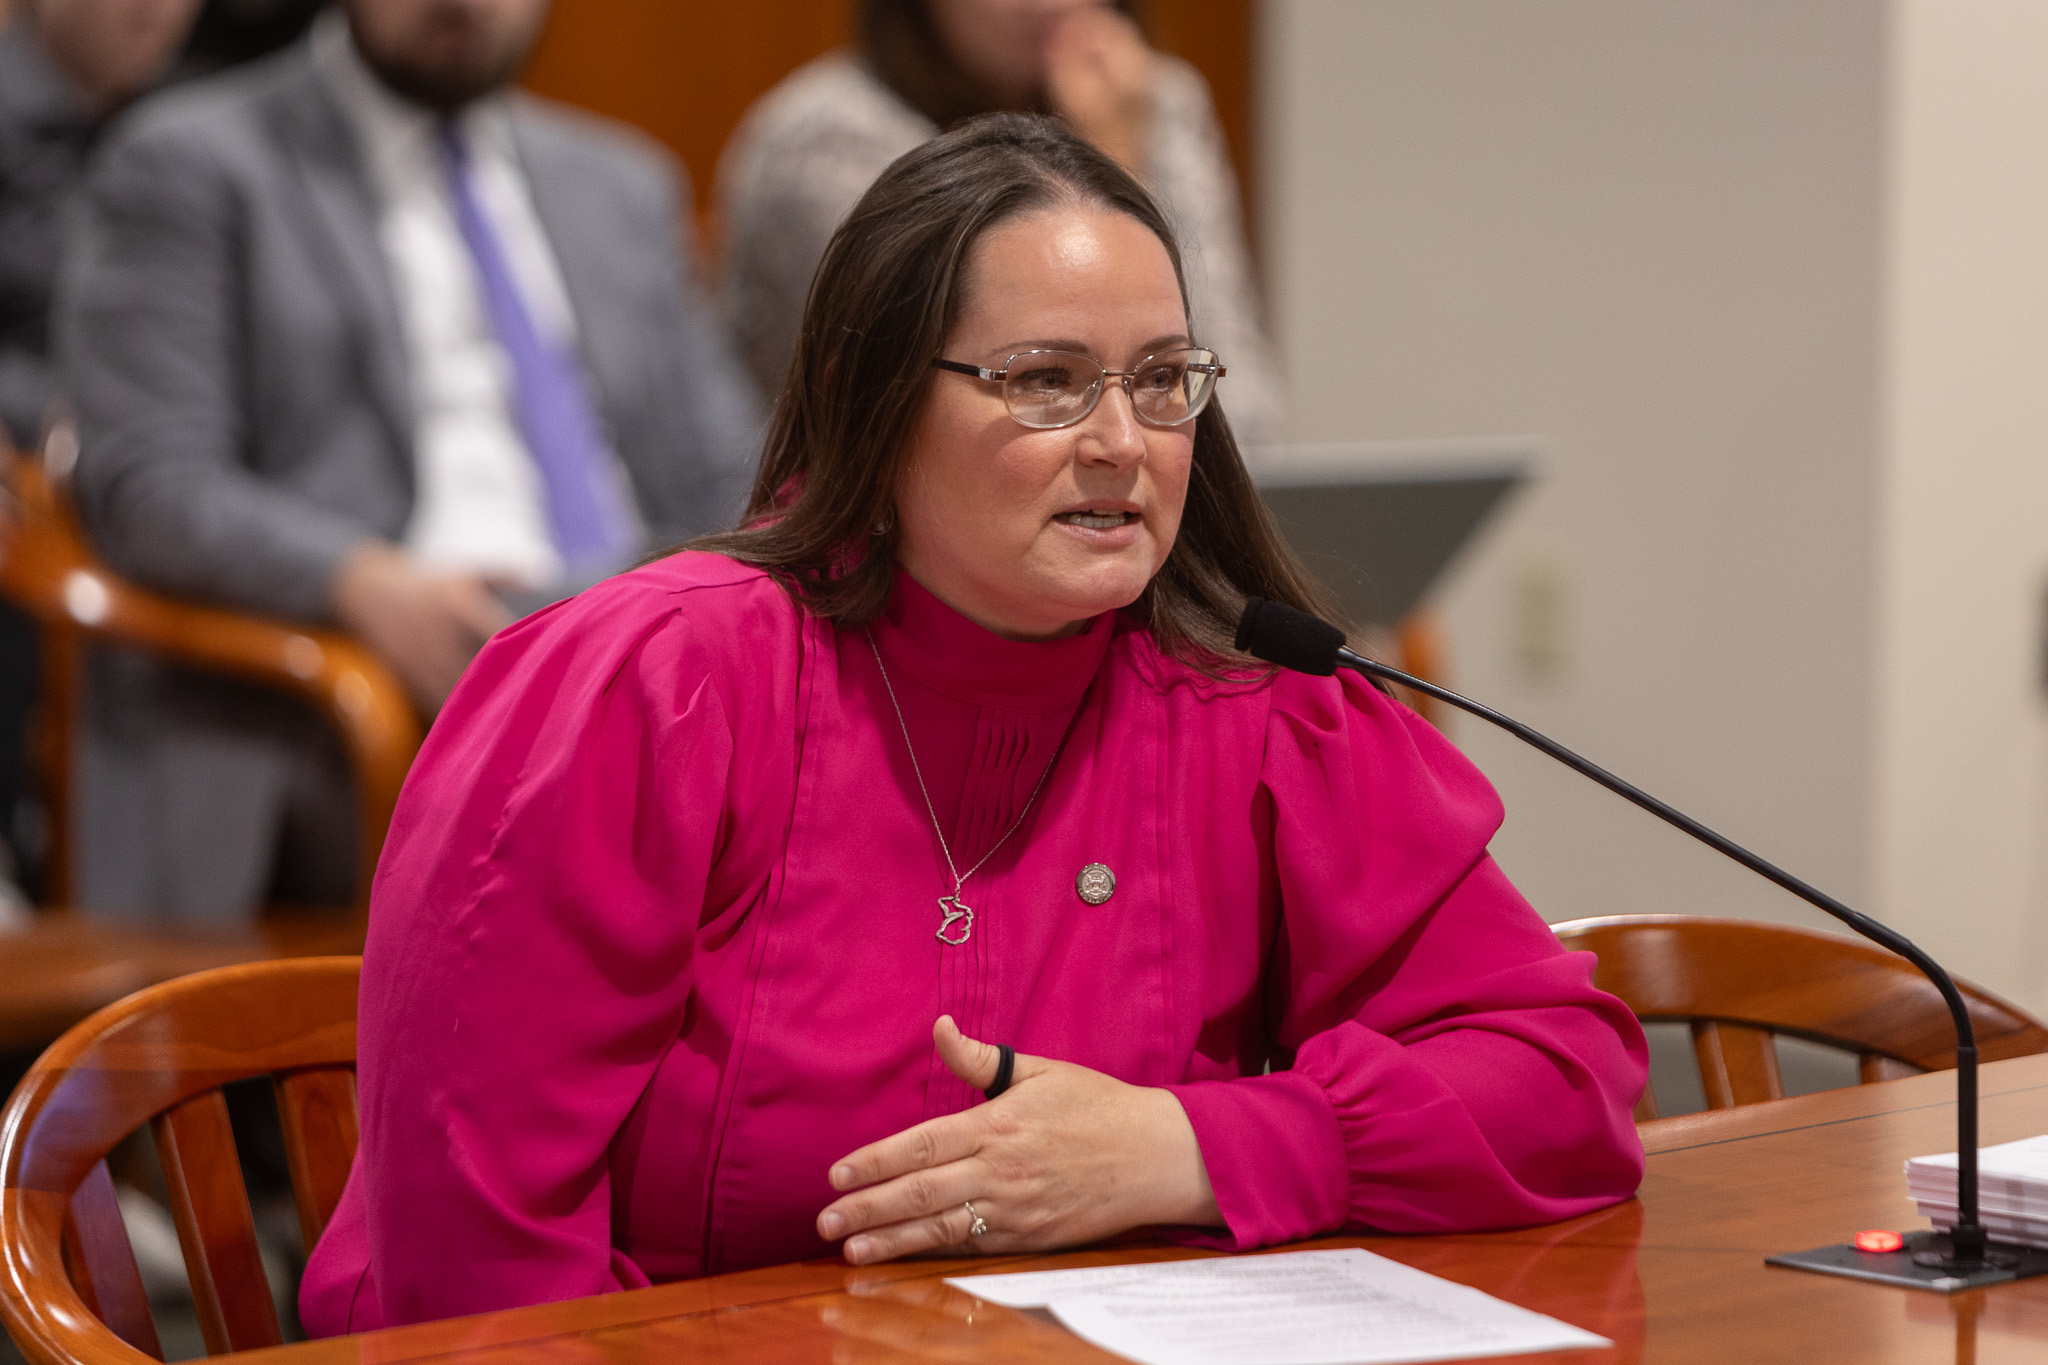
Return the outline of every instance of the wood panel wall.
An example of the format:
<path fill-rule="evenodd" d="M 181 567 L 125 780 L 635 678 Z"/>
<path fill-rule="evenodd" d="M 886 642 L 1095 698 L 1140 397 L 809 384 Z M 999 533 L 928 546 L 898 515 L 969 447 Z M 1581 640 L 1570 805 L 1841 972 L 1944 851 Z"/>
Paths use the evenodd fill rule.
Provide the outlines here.
<path fill-rule="evenodd" d="M 718 152 L 748 106 L 792 69 L 850 39 L 852 0 L 751 0 L 738 4 L 716 4 L 706 0 L 558 0 L 525 82 L 536 91 L 637 125 L 675 150 L 695 181 L 700 209 L 707 204 Z M 1252 43 L 1255 0 L 1139 0 L 1137 15 L 1156 45 L 1186 59 L 1202 71 L 1211 87 L 1248 204 L 1257 202 L 1252 192 Z"/>
<path fill-rule="evenodd" d="M 681 157 L 695 185 L 700 210 L 708 204 L 718 152 L 748 106 L 790 71 L 849 39 L 849 0 L 749 0 L 734 4 L 697 0 L 558 0 L 524 82 L 538 92 L 633 124 L 665 143 Z"/>

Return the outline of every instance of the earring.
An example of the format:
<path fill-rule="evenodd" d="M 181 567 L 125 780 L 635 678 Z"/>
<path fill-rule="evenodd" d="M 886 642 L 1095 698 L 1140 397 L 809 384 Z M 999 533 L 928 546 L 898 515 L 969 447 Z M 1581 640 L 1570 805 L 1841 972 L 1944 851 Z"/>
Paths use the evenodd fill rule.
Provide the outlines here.
<path fill-rule="evenodd" d="M 879 538 L 888 535 L 893 528 L 893 514 L 886 514 L 870 526 L 871 536 Z"/>

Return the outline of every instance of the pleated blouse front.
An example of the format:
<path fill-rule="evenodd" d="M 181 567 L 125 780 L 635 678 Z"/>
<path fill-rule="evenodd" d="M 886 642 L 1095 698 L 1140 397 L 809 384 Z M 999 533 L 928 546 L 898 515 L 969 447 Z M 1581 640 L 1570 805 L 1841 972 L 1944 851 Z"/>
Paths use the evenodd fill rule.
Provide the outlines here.
<path fill-rule="evenodd" d="M 764 574 L 718 557 L 687 553 L 623 576 L 505 632 L 484 651 L 436 723 L 404 794 L 375 888 L 361 1011 L 362 1147 L 340 1210 L 308 1266 L 301 1311 L 323 1335 L 829 1254 L 814 1228 L 832 1161 L 866 1142 L 983 1101 L 933 1054 L 932 1020 L 950 1012 L 970 1034 L 1174 1091 L 1191 1118 L 1227 1227 L 1186 1237 L 1246 1247 L 1352 1226 L 1441 1231 L 1547 1222 L 1627 1197 L 1642 1165 L 1628 1110 L 1642 1081 L 1642 1039 L 1625 1007 L 1591 988 L 1584 955 L 1566 955 L 1485 854 L 1501 813 L 1490 787 L 1431 727 L 1368 687 L 1325 678 L 1209 679 L 1164 656 L 1127 612 L 1043 645 L 998 639 L 899 575 L 890 613 L 869 632 L 841 631 L 802 612 Z M 962 873 L 972 927 L 944 918 L 954 885 L 937 829 Z M 1115 880 L 1107 901 L 1082 896 L 1076 878 L 1097 865 Z"/>

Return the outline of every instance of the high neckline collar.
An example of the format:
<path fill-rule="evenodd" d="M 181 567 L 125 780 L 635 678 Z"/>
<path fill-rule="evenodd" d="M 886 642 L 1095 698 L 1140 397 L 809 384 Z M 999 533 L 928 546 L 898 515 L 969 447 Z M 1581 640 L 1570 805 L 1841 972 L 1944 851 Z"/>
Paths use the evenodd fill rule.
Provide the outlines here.
<path fill-rule="evenodd" d="M 889 607 L 872 632 L 890 668 L 909 674 L 926 687 L 960 702 L 1026 712 L 1049 712 L 1075 706 L 1099 668 L 1113 633 L 1115 612 L 1102 613 L 1078 634 L 1046 642 L 1008 640 L 967 619 L 900 569 L 896 572 Z"/>

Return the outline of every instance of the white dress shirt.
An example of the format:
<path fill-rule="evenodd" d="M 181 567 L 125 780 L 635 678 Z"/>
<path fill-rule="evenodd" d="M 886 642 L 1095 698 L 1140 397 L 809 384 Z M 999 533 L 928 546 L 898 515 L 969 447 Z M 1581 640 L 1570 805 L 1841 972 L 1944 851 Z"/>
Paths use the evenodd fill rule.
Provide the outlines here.
<path fill-rule="evenodd" d="M 425 563 L 442 568 L 474 572 L 536 591 L 560 583 L 565 569 L 551 536 L 543 484 L 518 427 L 512 400 L 512 368 L 497 339 L 470 252 L 457 226 L 434 114 L 394 94 L 362 63 L 342 14 L 331 10 L 319 20 L 313 38 L 314 63 L 339 97 L 359 136 L 379 209 L 379 239 L 391 276 L 409 353 L 415 421 L 415 508 L 403 544 Z M 516 286 L 541 335 L 573 347 L 577 326 L 556 260 L 532 202 L 502 97 L 480 100 L 456 116 L 469 152 L 475 196 L 507 259 Z M 611 456 L 614 476 L 624 473 Z"/>

